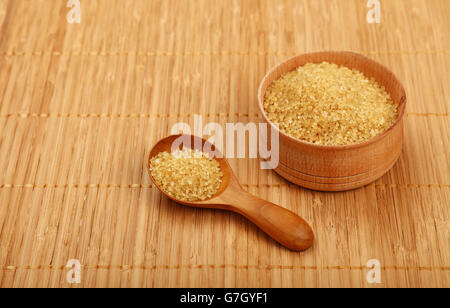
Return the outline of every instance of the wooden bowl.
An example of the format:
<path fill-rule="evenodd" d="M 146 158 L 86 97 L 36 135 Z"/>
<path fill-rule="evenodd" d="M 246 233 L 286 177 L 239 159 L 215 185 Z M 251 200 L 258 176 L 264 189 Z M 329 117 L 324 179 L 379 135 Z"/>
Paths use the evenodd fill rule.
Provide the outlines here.
<path fill-rule="evenodd" d="M 368 77 L 373 77 L 380 85 L 384 86 L 393 99 L 394 103 L 398 105 L 398 117 L 394 125 L 382 134 L 364 142 L 340 146 L 329 146 L 313 144 L 296 139 L 279 130 L 279 164 L 275 171 L 281 176 L 289 181 L 301 186 L 315 190 L 326 191 L 344 191 L 361 187 L 375 181 L 391 169 L 401 154 L 403 141 L 403 120 L 406 103 L 406 94 L 403 86 L 391 71 L 384 66 L 362 55 L 351 52 L 330 51 L 305 54 L 294 57 L 282 63 L 269 71 L 262 81 L 258 91 L 259 108 L 265 121 L 277 129 L 268 119 L 263 106 L 265 91 L 271 83 L 285 73 L 293 70 L 308 63 L 320 63 L 325 61 L 361 71 Z"/>

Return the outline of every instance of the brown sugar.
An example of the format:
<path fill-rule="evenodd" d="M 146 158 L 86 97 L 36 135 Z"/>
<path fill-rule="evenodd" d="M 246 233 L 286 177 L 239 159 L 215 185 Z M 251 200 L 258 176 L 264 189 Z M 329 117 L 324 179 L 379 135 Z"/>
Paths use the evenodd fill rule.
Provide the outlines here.
<path fill-rule="evenodd" d="M 395 123 L 398 113 L 397 107 L 386 90 L 373 79 L 367 77 L 359 71 L 327 62 L 317 64 L 309 63 L 283 75 L 272 83 L 266 91 L 264 99 L 264 109 L 270 121 L 279 125 L 280 130 L 297 139 L 308 142 L 323 145 L 342 145 L 358 143 L 372 138 L 384 132 Z"/>
<path fill-rule="evenodd" d="M 158 186 L 167 194 L 179 200 L 191 202 L 205 200 L 210 198 L 216 194 L 221 184 L 223 175 L 218 162 L 207 154 L 196 150 L 184 149 L 172 153 L 166 152 L 161 152 L 150 160 L 150 170 L 153 178 Z"/>

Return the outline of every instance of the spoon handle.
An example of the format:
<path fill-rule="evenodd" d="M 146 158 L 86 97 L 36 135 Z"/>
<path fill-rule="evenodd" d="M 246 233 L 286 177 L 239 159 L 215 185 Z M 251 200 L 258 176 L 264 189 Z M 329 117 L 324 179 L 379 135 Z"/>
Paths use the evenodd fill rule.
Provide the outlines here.
<path fill-rule="evenodd" d="M 239 198 L 239 204 L 234 204 L 233 210 L 246 217 L 276 241 L 288 248 L 295 251 L 303 251 L 311 247 L 313 243 L 314 237 L 313 231 L 306 221 L 299 216 L 288 210 L 272 203 L 245 192 Z"/>

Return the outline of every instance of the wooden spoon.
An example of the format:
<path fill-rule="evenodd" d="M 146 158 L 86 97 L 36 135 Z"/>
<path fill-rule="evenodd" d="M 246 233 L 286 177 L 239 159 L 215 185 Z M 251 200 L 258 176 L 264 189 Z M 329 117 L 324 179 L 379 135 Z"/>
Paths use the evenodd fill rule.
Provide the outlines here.
<path fill-rule="evenodd" d="M 307 249 L 312 246 L 314 235 L 312 229 L 302 218 L 290 211 L 277 205 L 256 197 L 245 191 L 239 183 L 230 166 L 226 159 L 214 157 L 219 162 L 223 177 L 221 185 L 218 191 L 212 198 L 202 201 L 190 202 L 179 200 L 169 195 L 157 185 L 150 170 L 150 160 L 160 152 L 171 152 L 173 143 L 180 138 L 189 142 L 192 149 L 197 149 L 213 156 L 214 152 L 217 154 L 215 147 L 203 139 L 198 137 L 186 135 L 175 135 L 160 140 L 151 150 L 147 164 L 147 169 L 154 185 L 165 195 L 176 202 L 187 206 L 205 208 L 219 209 L 232 211 L 242 215 L 251 221 L 275 240 L 289 249 L 296 251 L 302 251 Z M 189 147 L 185 142 L 183 147 Z"/>

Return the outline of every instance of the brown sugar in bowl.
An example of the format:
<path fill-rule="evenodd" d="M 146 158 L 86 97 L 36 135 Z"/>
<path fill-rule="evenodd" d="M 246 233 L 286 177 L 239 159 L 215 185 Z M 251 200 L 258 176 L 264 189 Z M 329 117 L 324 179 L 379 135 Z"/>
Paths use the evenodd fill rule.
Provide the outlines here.
<path fill-rule="evenodd" d="M 406 94 L 403 86 L 392 72 L 384 66 L 364 56 L 352 52 L 336 51 L 326 51 L 299 55 L 287 60 L 269 71 L 262 81 L 258 91 L 259 108 L 265 122 L 278 129 L 268 118 L 265 112 L 264 105 L 265 92 L 270 85 L 284 74 L 308 63 L 318 63 L 327 62 L 332 63 L 362 72 L 367 77 L 374 78 L 380 86 L 384 86 L 394 102 L 398 107 L 398 116 L 394 125 L 382 133 L 366 141 L 354 144 L 333 146 L 316 144 L 305 142 L 290 136 L 282 131 L 279 131 L 279 165 L 275 170 L 280 176 L 293 183 L 310 189 L 324 191 L 343 191 L 358 188 L 375 181 L 391 169 L 401 154 L 403 142 L 403 120 L 406 104 Z"/>

